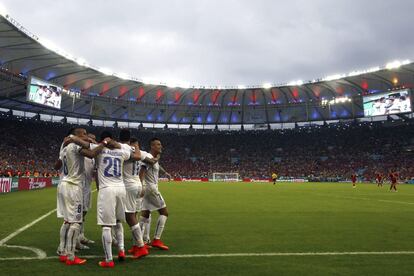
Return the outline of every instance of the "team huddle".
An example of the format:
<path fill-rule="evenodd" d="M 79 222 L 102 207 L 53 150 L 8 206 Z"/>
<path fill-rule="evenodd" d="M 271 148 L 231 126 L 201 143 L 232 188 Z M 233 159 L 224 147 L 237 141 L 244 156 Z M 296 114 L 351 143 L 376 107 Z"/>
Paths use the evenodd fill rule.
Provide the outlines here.
<path fill-rule="evenodd" d="M 88 248 L 87 244 L 95 243 L 84 236 L 84 222 L 86 214 L 91 207 L 91 183 L 96 170 L 96 182 L 98 190 L 97 209 L 97 224 L 102 227 L 102 245 L 106 259 L 98 263 L 102 267 L 114 267 L 112 251 L 112 243 L 116 244 L 118 248 L 118 260 L 123 261 L 126 257 L 125 251 L 123 222 L 127 222 L 133 238 L 132 247 L 128 251 L 135 260 L 148 255 L 150 247 L 154 247 L 164 250 L 170 249 L 160 240 L 168 217 L 168 213 L 164 199 L 158 189 L 158 179 L 160 171 L 170 176 L 159 164 L 160 155 L 162 151 L 161 141 L 157 138 L 150 139 L 150 152 L 140 150 L 138 140 L 132 137 L 129 130 L 123 129 L 120 133 L 119 141 L 115 141 L 110 132 L 105 131 L 101 134 L 99 144 L 93 134 L 88 134 L 84 128 L 75 128 L 70 131 L 70 135 L 64 139 L 55 168 L 62 170 L 61 177 L 57 192 L 57 216 L 64 220 L 60 230 L 60 243 L 57 251 L 60 261 L 69 265 L 81 265 L 87 261 L 75 255 L 76 250 Z M 152 211 L 158 211 L 159 215 L 153 241 L 149 237 Z M 140 213 L 139 219 L 136 217 Z"/>

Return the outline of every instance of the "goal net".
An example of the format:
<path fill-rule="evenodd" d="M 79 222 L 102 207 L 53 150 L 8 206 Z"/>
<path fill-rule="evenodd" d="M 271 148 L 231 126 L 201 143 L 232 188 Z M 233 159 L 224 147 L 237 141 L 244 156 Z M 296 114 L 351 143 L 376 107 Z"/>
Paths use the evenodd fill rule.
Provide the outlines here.
<path fill-rule="evenodd" d="M 212 174 L 212 181 L 216 181 L 231 182 L 235 182 L 239 181 L 239 173 L 220 173 L 216 172 Z"/>

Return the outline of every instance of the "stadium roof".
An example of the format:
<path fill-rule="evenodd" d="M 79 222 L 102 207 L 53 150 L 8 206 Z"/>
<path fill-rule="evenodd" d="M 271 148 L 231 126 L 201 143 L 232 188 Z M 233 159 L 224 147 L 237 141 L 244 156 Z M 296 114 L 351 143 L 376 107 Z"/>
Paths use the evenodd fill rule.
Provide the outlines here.
<path fill-rule="evenodd" d="M 363 94 L 389 90 L 401 86 L 413 88 L 414 64 L 409 61 L 395 61 L 384 66 L 345 74 L 338 74 L 310 81 L 299 81 L 280 85 L 270 84 L 256 86 L 236 87 L 182 87 L 164 84 L 149 84 L 140 79 L 130 77 L 124 74 L 117 74 L 105 69 L 89 65 L 84 61 L 71 56 L 54 46 L 52 42 L 44 40 L 34 35 L 9 16 L 0 16 L 0 62 L 2 69 L 22 77 L 22 81 L 16 80 L 1 88 L 0 96 L 7 97 L 0 102 L 0 106 L 8 108 L 14 107 L 22 109 L 37 110 L 45 108 L 25 103 L 26 94 L 24 78 L 32 75 L 61 86 L 67 90 L 73 91 L 78 97 L 63 99 L 62 110 L 53 110 L 48 113 L 55 114 L 75 113 L 82 117 L 99 117 L 147 122 L 173 123 L 230 124 L 267 123 L 289 121 L 314 120 L 326 120 L 332 118 L 332 109 L 327 112 L 322 110 L 321 101 L 342 98 L 353 99 L 352 106 L 345 106 L 340 110 L 334 111 L 335 117 L 352 118 L 363 116 L 361 102 L 357 100 Z"/>

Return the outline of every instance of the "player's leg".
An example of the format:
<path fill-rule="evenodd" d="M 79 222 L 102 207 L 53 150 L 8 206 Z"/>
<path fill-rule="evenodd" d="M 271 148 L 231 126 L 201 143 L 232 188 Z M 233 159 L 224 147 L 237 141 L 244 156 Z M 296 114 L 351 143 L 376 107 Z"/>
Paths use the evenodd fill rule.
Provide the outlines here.
<path fill-rule="evenodd" d="M 149 244 L 151 243 L 150 232 L 151 225 L 151 221 L 152 217 L 150 212 L 148 219 L 144 225 L 143 235 L 144 243 L 150 246 Z"/>
<path fill-rule="evenodd" d="M 125 222 L 125 212 L 126 192 L 124 187 L 116 187 L 114 189 L 116 197 L 115 196 L 116 202 L 115 210 L 116 222 L 115 231 L 117 242 L 118 240 L 118 260 L 120 261 L 124 261 L 126 256 L 125 254 L 124 237 L 124 231 L 123 224 L 121 223 Z"/>
<path fill-rule="evenodd" d="M 133 239 L 133 246 L 128 252 L 132 254 L 133 258 L 137 259 L 145 256 L 149 254 L 148 250 L 145 246 L 143 239 L 143 236 L 141 228 L 139 223 L 135 216 L 135 213 L 126 213 L 125 215 L 128 225 L 130 226 L 131 232 Z"/>
<path fill-rule="evenodd" d="M 139 222 L 141 229 L 142 230 L 144 230 L 144 226 L 146 222 L 147 223 L 149 219 L 150 215 L 150 211 L 145 209 L 144 208 L 141 212 Z"/>
<path fill-rule="evenodd" d="M 159 214 L 155 230 L 154 237 L 152 244 L 153 247 L 156 247 L 163 250 L 168 250 L 169 248 L 161 241 L 161 237 L 163 232 L 165 228 L 165 226 L 168 216 L 168 211 L 166 207 L 165 207 L 158 210 Z"/>
<path fill-rule="evenodd" d="M 102 228 L 102 242 L 103 248 L 105 255 L 105 260 L 98 263 L 102 267 L 114 267 L 113 257 L 112 252 L 112 236 L 111 231 L 112 227 L 116 225 L 116 199 L 112 187 L 107 187 L 99 190 L 98 195 L 97 207 L 98 217 L 98 223 Z"/>
<path fill-rule="evenodd" d="M 105 261 L 98 262 L 101 267 L 114 267 L 114 265 L 112 253 L 112 243 L 111 226 L 109 225 L 105 225 L 107 226 L 102 226 L 102 242 L 105 255 Z"/>
<path fill-rule="evenodd" d="M 64 221 L 60 229 L 60 241 L 57 253 L 59 256 L 59 260 L 62 262 L 66 262 L 67 256 L 66 249 L 66 245 L 67 235 L 69 228 L 70 224 L 65 221 Z"/>
<path fill-rule="evenodd" d="M 151 214 L 149 214 L 149 217 L 143 225 L 140 224 L 141 231 L 143 236 L 143 240 L 145 245 L 147 249 L 150 249 L 151 248 L 150 243 L 151 243 L 149 235 L 151 220 Z M 139 215 L 141 213 L 142 207 L 143 197 L 139 197 L 137 200 L 136 205 L 136 209 L 135 218 L 136 216 L 138 223 L 139 221 L 138 213 Z"/>
<path fill-rule="evenodd" d="M 152 203 L 153 199 L 153 194 L 149 192 L 146 192 L 144 195 L 143 199 L 142 197 L 141 212 L 139 222 L 140 226 L 142 231 L 144 231 L 144 227 L 145 223 L 147 223 L 149 219 L 151 210 L 153 209 Z"/>
<path fill-rule="evenodd" d="M 145 247 L 143 240 L 143 235 L 138 221 L 135 214 L 137 207 L 137 200 L 140 193 L 141 192 L 139 186 L 134 189 L 130 189 L 126 191 L 125 211 L 125 215 L 126 221 L 130 227 L 133 240 L 133 246 L 128 252 L 133 254 L 133 258 L 140 258 L 145 256 L 149 254 L 148 250 Z"/>
<path fill-rule="evenodd" d="M 83 189 L 83 206 L 84 210 L 83 217 L 83 222 L 81 228 L 79 241 L 79 245 L 80 249 L 90 249 L 85 245 L 87 244 L 91 244 L 95 243 L 94 241 L 87 238 L 86 237 L 84 233 L 85 223 L 85 218 L 88 212 L 92 206 L 91 205 L 91 185 L 87 183 Z"/>
<path fill-rule="evenodd" d="M 76 265 L 83 264 L 87 261 L 85 259 L 81 259 L 75 256 L 75 249 L 79 234 L 83 218 L 82 217 L 83 212 L 82 207 L 82 190 L 80 186 L 64 183 L 62 187 L 64 191 L 65 204 L 66 208 L 65 213 L 65 221 L 67 221 L 69 225 L 67 232 L 65 245 L 65 249 L 67 256 L 66 265 Z"/>
<path fill-rule="evenodd" d="M 79 250 L 85 250 L 90 249 L 86 244 L 90 241 L 85 238 L 84 233 L 85 217 L 87 213 L 85 210 L 83 213 L 83 221 L 80 228 L 80 231 L 76 245 L 76 249 Z M 90 242 L 91 244 L 93 241 Z"/>
<path fill-rule="evenodd" d="M 64 220 L 65 214 L 64 216 L 65 210 L 66 208 L 64 204 L 65 204 L 64 195 L 60 188 L 61 184 L 60 183 L 57 189 L 57 217 L 63 219 L 63 223 L 62 224 L 59 232 L 60 242 L 57 251 L 57 253 L 61 262 L 66 262 L 67 255 L 65 249 L 66 245 L 67 233 L 68 230 L 70 225 Z"/>

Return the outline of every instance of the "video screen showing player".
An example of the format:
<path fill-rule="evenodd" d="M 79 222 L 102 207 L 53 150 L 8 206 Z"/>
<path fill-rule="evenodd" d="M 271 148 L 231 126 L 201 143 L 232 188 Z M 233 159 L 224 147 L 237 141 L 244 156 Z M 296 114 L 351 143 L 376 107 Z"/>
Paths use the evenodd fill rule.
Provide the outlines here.
<path fill-rule="evenodd" d="M 62 88 L 37 78 L 31 77 L 29 82 L 28 89 L 27 99 L 28 101 L 60 109 L 61 106 Z"/>
<path fill-rule="evenodd" d="M 363 97 L 364 115 L 367 116 L 376 116 L 396 114 L 403 113 L 412 112 L 410 93 L 409 95 L 409 90 L 398 90 L 400 91 L 395 91 L 373 95 Z"/>

